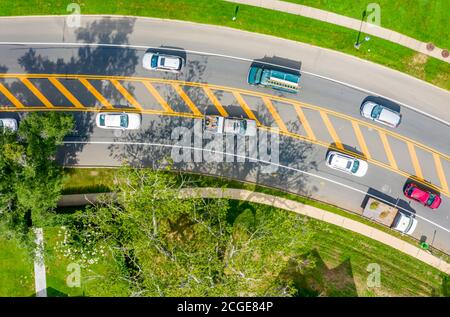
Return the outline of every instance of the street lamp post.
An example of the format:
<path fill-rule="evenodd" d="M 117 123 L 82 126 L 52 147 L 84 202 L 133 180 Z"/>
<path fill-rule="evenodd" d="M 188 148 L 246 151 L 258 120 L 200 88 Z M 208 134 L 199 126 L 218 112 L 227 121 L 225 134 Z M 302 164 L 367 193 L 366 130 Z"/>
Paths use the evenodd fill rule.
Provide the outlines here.
<path fill-rule="evenodd" d="M 362 14 L 362 20 L 361 18 L 360 28 L 358 34 L 357 39 L 354 45 L 355 48 L 359 49 L 359 48 L 362 43 L 363 42 L 359 42 L 360 37 L 363 23 L 365 17 L 367 13 L 365 9 Z M 370 39 L 371 38 L 367 37 L 365 39 L 366 41 Z"/>
<path fill-rule="evenodd" d="M 239 8 L 239 6 L 236 6 L 234 14 L 232 20 L 235 21 L 236 20 Z"/>

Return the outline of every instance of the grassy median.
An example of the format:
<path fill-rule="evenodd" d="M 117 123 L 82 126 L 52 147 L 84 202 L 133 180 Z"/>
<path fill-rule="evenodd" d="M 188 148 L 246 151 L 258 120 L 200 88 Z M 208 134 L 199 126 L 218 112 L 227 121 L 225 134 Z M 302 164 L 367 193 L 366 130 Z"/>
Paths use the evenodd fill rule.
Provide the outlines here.
<path fill-rule="evenodd" d="M 378 63 L 403 72 L 424 80 L 446 89 L 450 89 L 450 64 L 445 62 L 432 58 L 396 44 L 374 37 L 368 42 L 364 43 L 360 50 L 356 50 L 353 46 L 357 35 L 356 31 L 307 18 L 260 8 L 243 5 L 239 5 L 239 11 L 237 21 L 231 21 L 236 5 L 232 3 L 218 0 L 137 0 L 130 2 L 115 0 L 108 1 L 92 0 L 78 1 L 82 14 L 114 14 L 144 16 L 182 20 L 226 26 L 249 31 L 276 36 L 336 50 Z M 0 15 L 8 16 L 12 15 L 67 14 L 66 4 L 55 0 L 30 0 L 23 2 L 8 1 L 0 7 Z"/>
<path fill-rule="evenodd" d="M 430 42 L 441 48 L 450 48 L 450 41 L 447 25 L 450 18 L 450 6 L 448 0 L 419 1 L 417 0 L 379 0 L 375 1 L 369 0 L 341 0 L 337 1 L 321 0 L 283 0 L 285 1 L 313 7 L 358 19 L 362 17 L 362 12 L 367 8 L 368 3 L 377 3 L 380 7 L 381 26 L 401 33 L 427 43 Z"/>

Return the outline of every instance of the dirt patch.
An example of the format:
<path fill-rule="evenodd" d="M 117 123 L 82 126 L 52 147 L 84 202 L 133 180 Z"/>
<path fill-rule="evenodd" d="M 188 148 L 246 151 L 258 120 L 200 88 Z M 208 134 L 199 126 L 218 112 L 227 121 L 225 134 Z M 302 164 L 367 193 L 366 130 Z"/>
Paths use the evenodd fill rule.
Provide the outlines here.
<path fill-rule="evenodd" d="M 425 74 L 425 66 L 428 60 L 429 56 L 425 54 L 421 53 L 416 53 L 407 63 L 409 68 L 415 73 L 422 78 L 424 78 Z"/>

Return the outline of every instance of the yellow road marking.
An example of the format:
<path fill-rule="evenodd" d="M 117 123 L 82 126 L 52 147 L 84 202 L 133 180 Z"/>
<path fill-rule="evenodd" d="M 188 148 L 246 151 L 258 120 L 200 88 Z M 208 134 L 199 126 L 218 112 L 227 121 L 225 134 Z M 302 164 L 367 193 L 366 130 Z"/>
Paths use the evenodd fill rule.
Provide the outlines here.
<path fill-rule="evenodd" d="M 419 163 L 415 149 L 413 144 L 409 142 L 407 142 L 407 146 L 415 172 L 415 175 L 420 178 L 423 179 L 423 174 Z"/>
<path fill-rule="evenodd" d="M 259 97 L 265 96 L 272 99 L 290 104 L 296 107 L 301 107 L 318 111 L 321 110 L 327 113 L 350 121 L 354 121 L 361 125 L 378 131 L 385 147 L 390 145 L 387 140 L 386 135 L 405 141 L 409 141 L 417 147 L 435 154 L 445 160 L 450 161 L 450 156 L 403 136 L 380 127 L 355 118 L 313 105 L 286 98 L 235 88 L 199 83 L 170 80 L 153 78 L 141 77 L 111 76 L 83 75 L 47 74 L 0 74 L 0 78 L 48 78 L 52 77 L 56 78 L 77 79 L 83 78 L 88 79 L 109 80 L 113 79 L 120 80 L 126 80 L 138 82 L 147 81 L 154 83 L 183 85 L 197 87 L 207 87 L 211 89 L 241 93 Z M 392 171 L 408 178 L 410 174 L 399 170 L 391 154 L 390 165 L 371 159 L 367 160 L 374 164 Z M 25 109 L 20 109 L 9 107 L 1 110 L 6 112 L 31 111 L 45 111 L 49 109 L 38 107 L 25 107 Z M 324 146 L 329 147 L 328 143 L 324 143 L 316 140 L 298 135 L 294 135 L 290 134 L 290 136 Z M 201 117 L 190 114 L 172 113 L 160 113 L 171 116 L 179 116 L 183 117 L 196 118 Z M 63 111 L 78 111 L 74 108 L 62 107 L 54 110 Z M 142 113 L 154 114 L 158 114 L 158 111 L 145 111 Z M 412 176 L 420 183 L 424 184 L 419 178 Z M 87 108 L 83 111 L 96 111 L 91 109 Z M 431 185 L 442 192 L 441 188 Z M 450 196 L 448 190 L 444 195 Z M 132 109 L 127 109 L 127 111 L 135 111 Z M 280 131 L 281 135 L 286 133 Z M 358 156 L 355 152 L 353 155 Z M 427 182 L 426 185 L 431 186 Z M 389 147 L 389 152 L 392 153 Z M 124 111 L 122 109 L 117 111 Z"/>
<path fill-rule="evenodd" d="M 252 111 L 243 98 L 239 92 L 233 91 L 232 92 L 232 93 L 248 117 L 249 118 L 256 121 L 258 126 L 261 126 L 261 124 Z"/>
<path fill-rule="evenodd" d="M 150 82 L 144 81 L 142 81 L 142 83 L 153 96 L 166 112 L 174 112 L 168 104 L 162 97 L 159 93 Z"/>
<path fill-rule="evenodd" d="M 320 110 L 325 111 L 329 114 L 351 121 L 355 121 L 360 125 L 373 129 L 377 131 L 381 131 L 386 134 L 401 140 L 405 142 L 408 141 L 412 143 L 417 147 L 439 155 L 445 160 L 450 161 L 450 156 L 440 152 L 432 148 L 396 133 L 365 121 L 360 120 L 344 114 L 292 99 L 280 97 L 264 93 L 223 86 L 200 83 L 182 81 L 156 78 L 119 76 L 104 76 L 80 74 L 75 75 L 59 74 L 19 74 L 10 73 L 6 74 L 0 74 L 0 78 L 47 78 L 54 77 L 59 78 L 74 79 L 85 78 L 89 79 L 108 80 L 114 79 L 119 80 L 138 81 L 136 82 L 149 81 L 156 83 L 174 84 L 197 87 L 203 87 L 207 86 L 211 89 L 233 92 L 233 91 L 258 97 L 265 96 L 272 99 L 294 105 L 297 104 L 305 108 L 320 111 Z"/>
<path fill-rule="evenodd" d="M 201 116 L 202 114 L 191 100 L 184 91 L 179 84 L 173 84 L 172 85 L 177 92 L 184 101 L 195 115 L 197 115 Z"/>
<path fill-rule="evenodd" d="M 333 126 L 328 116 L 325 112 L 321 110 L 319 112 L 326 127 L 333 140 L 336 145 L 337 148 L 342 150 L 344 147 Z"/>
<path fill-rule="evenodd" d="M 31 90 L 36 97 L 47 107 L 49 108 L 53 108 L 54 107 L 50 101 L 26 78 L 22 77 L 21 80 L 29 90 Z"/>
<path fill-rule="evenodd" d="M 352 125 L 359 144 L 363 153 L 367 158 L 371 158 L 367 145 L 360 129 L 359 125 L 355 121 L 351 121 Z"/>
<path fill-rule="evenodd" d="M 117 90 L 119 90 L 124 97 L 137 109 L 141 110 L 143 109 L 142 107 L 132 95 L 121 85 L 119 81 L 115 79 L 111 79 L 110 82 L 115 86 Z"/>
<path fill-rule="evenodd" d="M 274 119 L 278 126 L 282 131 L 287 132 L 288 130 L 285 125 L 279 114 L 269 98 L 265 97 L 262 98 L 262 99 L 269 111 L 272 115 Z"/>
<path fill-rule="evenodd" d="M 204 91 L 211 101 L 215 106 L 221 115 L 222 116 L 227 117 L 228 115 L 227 111 L 224 108 L 221 104 L 220 102 L 214 94 L 208 87 L 204 86 L 203 89 Z"/>
<path fill-rule="evenodd" d="M 447 192 L 449 191 L 449 187 L 448 186 L 443 168 L 439 157 L 437 154 L 433 153 L 434 162 L 435 162 L 436 171 L 438 175 L 441 185 L 442 188 Z"/>
<path fill-rule="evenodd" d="M 300 122 L 305 130 L 308 137 L 313 140 L 316 140 L 316 138 L 312 129 L 304 114 L 304 113 L 301 108 L 298 104 L 295 104 L 293 105 L 299 118 Z"/>
<path fill-rule="evenodd" d="M 18 108 L 24 108 L 24 106 L 15 96 L 11 94 L 7 88 L 1 83 L 0 84 L 0 92 L 1 92 L 9 99 L 12 104 Z"/>
<path fill-rule="evenodd" d="M 387 138 L 385 133 L 381 131 L 378 131 L 379 133 L 380 138 L 383 144 L 384 149 L 391 167 L 397 170 L 398 170 L 398 167 L 396 162 L 394 156 Z"/>
<path fill-rule="evenodd" d="M 87 79 L 83 78 L 79 78 L 79 80 L 97 99 L 98 100 L 107 108 L 111 109 L 113 107 L 103 95 L 98 92 L 98 91 Z"/>
<path fill-rule="evenodd" d="M 326 148 L 330 148 L 334 150 L 339 150 L 344 153 L 363 159 L 365 158 L 360 155 L 345 149 L 341 150 L 334 146 L 330 146 L 328 142 L 313 140 L 307 137 L 289 132 L 284 132 L 280 130 L 274 130 L 270 127 L 261 126 L 258 128 L 265 130 L 281 134 L 297 139 L 315 144 Z M 419 183 L 430 187 L 441 192 L 443 194 L 450 197 L 450 193 L 433 184 L 422 182 L 424 181 L 403 171 L 393 168 L 389 165 L 382 162 L 371 159 L 366 160 L 373 164 L 391 171 L 407 178 L 409 177 L 414 179 Z M 203 116 L 196 116 L 191 113 L 165 112 L 145 109 L 141 111 L 133 108 L 130 108 L 125 111 L 154 115 L 164 115 L 178 117 L 195 118 L 200 118 Z M 49 109 L 41 106 L 39 107 L 36 106 L 32 107 L 25 107 L 24 109 L 12 108 L 7 108 L 1 110 L 5 112 L 44 111 L 49 111 Z M 81 110 L 73 107 L 56 106 L 51 110 L 56 111 L 79 111 Z M 88 112 L 99 112 L 98 108 L 88 107 L 82 110 Z M 112 108 L 110 112 L 122 112 L 125 110 L 118 108 Z"/>
<path fill-rule="evenodd" d="M 61 83 L 60 83 L 58 79 L 54 78 L 50 78 L 48 79 L 67 99 L 77 108 L 84 108 L 84 107 L 73 95 L 69 90 L 67 90 L 65 86 Z"/>

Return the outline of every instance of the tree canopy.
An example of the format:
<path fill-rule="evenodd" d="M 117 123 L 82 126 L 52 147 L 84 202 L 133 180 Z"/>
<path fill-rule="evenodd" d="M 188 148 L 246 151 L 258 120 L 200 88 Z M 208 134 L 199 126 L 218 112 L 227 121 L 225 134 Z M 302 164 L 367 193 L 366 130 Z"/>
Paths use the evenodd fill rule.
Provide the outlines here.
<path fill-rule="evenodd" d="M 88 260 L 106 249 L 113 254 L 121 273 L 103 277 L 99 282 L 112 285 L 119 279 L 128 281 L 130 295 L 155 296 L 286 296 L 294 293 L 291 280 L 280 278 L 280 273 L 299 255 L 306 252 L 311 238 L 311 232 L 303 218 L 291 213 L 276 211 L 270 213 L 265 209 L 242 206 L 238 208 L 225 199 L 195 199 L 179 198 L 179 191 L 185 185 L 175 174 L 128 167 L 123 167 L 117 175 L 114 195 L 104 197 L 95 205 L 73 215 L 72 221 L 68 227 L 68 246 L 81 251 L 74 260 Z"/>
<path fill-rule="evenodd" d="M 72 130 L 74 125 L 72 115 L 53 112 L 44 113 L 30 113 L 20 122 L 18 131 L 14 132 L 8 130 L 4 132 L 0 139 L 0 219 L 19 232 L 25 233 L 32 223 L 41 221 L 47 212 L 55 207 L 61 191 L 63 174 L 62 169 L 55 161 L 56 147 L 61 144 L 65 135 Z"/>

